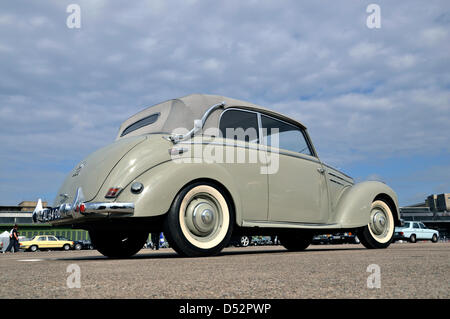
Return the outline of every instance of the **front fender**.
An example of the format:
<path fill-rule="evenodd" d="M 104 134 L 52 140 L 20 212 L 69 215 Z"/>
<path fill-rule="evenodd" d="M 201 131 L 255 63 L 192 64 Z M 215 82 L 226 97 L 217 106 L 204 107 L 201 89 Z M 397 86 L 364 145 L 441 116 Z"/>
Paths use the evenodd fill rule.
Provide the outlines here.
<path fill-rule="evenodd" d="M 365 182 L 359 183 L 347 189 L 342 195 L 336 208 L 335 218 L 331 223 L 337 223 L 343 228 L 353 228 L 365 226 L 369 223 L 369 216 L 372 202 L 378 197 L 381 197 L 388 201 L 397 224 L 400 219 L 398 200 L 396 193 L 391 188 L 385 184 L 377 181 L 367 181 Z"/>
<path fill-rule="evenodd" d="M 199 164 L 195 163 L 185 164 L 180 164 L 173 161 L 167 161 L 147 171 L 128 184 L 120 194 L 117 200 L 119 202 L 133 202 L 135 205 L 134 217 L 144 217 L 159 216 L 168 212 L 177 193 L 187 184 L 195 180 L 203 179 L 212 180 L 217 182 L 224 186 L 230 194 L 234 205 L 236 218 L 239 224 L 242 218 L 241 200 L 234 180 L 223 166 L 216 164 Z M 136 181 L 142 183 L 145 189 L 139 194 L 133 194 L 131 191 L 131 184 Z"/>

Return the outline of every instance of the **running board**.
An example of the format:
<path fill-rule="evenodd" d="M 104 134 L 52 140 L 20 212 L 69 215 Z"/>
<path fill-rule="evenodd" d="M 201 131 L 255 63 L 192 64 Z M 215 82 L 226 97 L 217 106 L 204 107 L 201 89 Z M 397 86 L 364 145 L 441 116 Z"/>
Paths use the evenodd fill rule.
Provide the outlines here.
<path fill-rule="evenodd" d="M 288 222 L 266 221 L 247 221 L 243 220 L 242 227 L 249 227 L 272 228 L 281 228 L 304 229 L 338 229 L 342 228 L 340 224 L 330 224 L 308 223 Z"/>

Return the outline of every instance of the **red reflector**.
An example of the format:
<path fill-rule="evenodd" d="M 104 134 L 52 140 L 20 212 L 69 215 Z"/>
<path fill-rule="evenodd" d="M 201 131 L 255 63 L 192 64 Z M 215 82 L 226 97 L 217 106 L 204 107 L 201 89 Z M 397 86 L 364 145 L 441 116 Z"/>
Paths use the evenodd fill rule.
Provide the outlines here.
<path fill-rule="evenodd" d="M 86 208 L 84 204 L 81 204 L 79 208 L 81 213 L 84 213 Z"/>
<path fill-rule="evenodd" d="M 116 187 L 114 188 L 110 188 L 107 193 L 105 197 L 108 198 L 115 198 L 118 194 L 120 190 L 121 189 Z"/>

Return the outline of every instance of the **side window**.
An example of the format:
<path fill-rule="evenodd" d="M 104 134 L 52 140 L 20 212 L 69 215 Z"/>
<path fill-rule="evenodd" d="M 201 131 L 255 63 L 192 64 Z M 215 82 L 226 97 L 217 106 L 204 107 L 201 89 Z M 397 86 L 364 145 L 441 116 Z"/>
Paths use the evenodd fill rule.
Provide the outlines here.
<path fill-rule="evenodd" d="M 223 137 L 229 139 L 258 143 L 259 138 L 258 133 L 258 122 L 256 113 L 238 110 L 229 110 L 222 113 L 220 121 L 219 128 Z"/>
<path fill-rule="evenodd" d="M 160 113 L 155 113 L 140 120 L 134 123 L 129 126 L 121 133 L 121 137 L 126 135 L 138 129 L 151 124 L 155 123 L 158 119 L 160 115 Z"/>
<path fill-rule="evenodd" d="M 413 228 L 420 228 L 418 224 L 419 223 L 413 223 Z"/>
<path fill-rule="evenodd" d="M 299 128 L 293 125 L 262 115 L 261 118 L 264 137 L 265 141 L 267 138 L 267 145 L 276 147 L 278 144 L 278 148 L 287 150 L 308 155 L 313 156 L 312 152 L 306 140 L 304 132 Z"/>
<path fill-rule="evenodd" d="M 41 236 L 43 237 L 40 237 L 36 240 L 41 241 L 46 241 L 47 239 L 47 237 L 45 236 Z"/>
<path fill-rule="evenodd" d="M 51 236 L 49 236 L 48 239 L 50 241 L 57 241 L 57 239 L 55 237 Z"/>
<path fill-rule="evenodd" d="M 425 229 L 427 229 L 427 227 L 422 223 L 419 224 L 420 228 Z"/>

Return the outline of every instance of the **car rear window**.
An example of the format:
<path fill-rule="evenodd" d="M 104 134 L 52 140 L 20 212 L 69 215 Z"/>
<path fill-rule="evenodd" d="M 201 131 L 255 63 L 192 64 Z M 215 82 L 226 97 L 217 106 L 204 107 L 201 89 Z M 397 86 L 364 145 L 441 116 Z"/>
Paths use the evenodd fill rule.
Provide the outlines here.
<path fill-rule="evenodd" d="M 130 125 L 121 133 L 121 137 L 122 137 L 132 132 L 145 126 L 151 125 L 157 121 L 160 115 L 160 113 L 155 113 L 142 119 Z"/>

